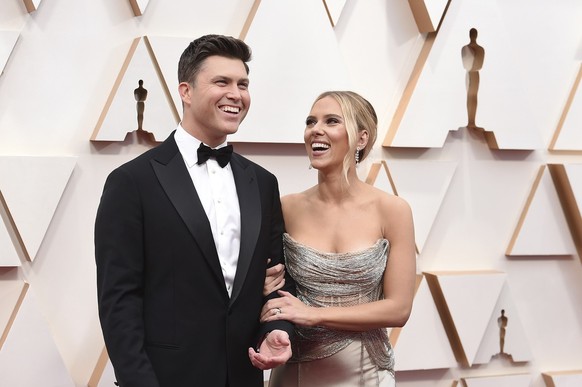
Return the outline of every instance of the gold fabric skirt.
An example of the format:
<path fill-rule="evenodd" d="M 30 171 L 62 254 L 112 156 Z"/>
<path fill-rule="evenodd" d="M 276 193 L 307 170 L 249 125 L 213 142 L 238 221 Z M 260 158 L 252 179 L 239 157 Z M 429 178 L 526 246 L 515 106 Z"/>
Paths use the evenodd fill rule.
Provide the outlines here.
<path fill-rule="evenodd" d="M 395 387 L 395 381 L 393 375 L 385 370 L 380 370 L 372 363 L 367 351 L 359 340 L 355 340 L 344 349 L 331 356 L 317 360 L 298 363 L 289 363 L 272 370 L 268 387 Z"/>

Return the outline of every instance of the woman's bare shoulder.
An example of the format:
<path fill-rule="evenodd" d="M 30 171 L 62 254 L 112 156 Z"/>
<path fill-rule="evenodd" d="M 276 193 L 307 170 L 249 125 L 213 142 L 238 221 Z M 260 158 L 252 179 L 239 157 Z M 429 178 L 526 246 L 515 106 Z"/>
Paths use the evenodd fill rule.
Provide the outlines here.
<path fill-rule="evenodd" d="M 287 232 L 293 233 L 293 230 L 306 219 L 305 215 L 309 213 L 308 206 L 309 206 L 310 198 L 309 190 L 301 192 L 284 195 L 281 199 L 283 215 Z"/>
<path fill-rule="evenodd" d="M 399 214 L 403 216 L 407 216 L 411 211 L 409 203 L 403 198 L 399 196 L 386 192 L 375 187 L 370 187 L 369 194 L 376 205 L 377 210 L 386 215 L 390 215 L 394 216 Z"/>
<path fill-rule="evenodd" d="M 284 206 L 294 206 L 298 205 L 303 204 L 308 200 L 311 195 L 313 188 L 311 188 L 307 190 L 306 191 L 288 194 L 285 195 L 281 197 L 281 201 Z"/>

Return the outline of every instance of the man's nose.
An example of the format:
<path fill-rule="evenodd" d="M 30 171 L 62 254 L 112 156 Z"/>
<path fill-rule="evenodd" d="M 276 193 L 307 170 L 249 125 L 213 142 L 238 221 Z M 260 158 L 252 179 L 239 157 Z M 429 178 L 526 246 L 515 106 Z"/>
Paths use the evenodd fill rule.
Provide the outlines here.
<path fill-rule="evenodd" d="M 241 92 L 237 85 L 232 85 L 234 86 L 229 86 L 229 88 L 227 94 L 226 93 L 227 98 L 234 100 L 238 100 L 237 101 L 241 99 Z"/>

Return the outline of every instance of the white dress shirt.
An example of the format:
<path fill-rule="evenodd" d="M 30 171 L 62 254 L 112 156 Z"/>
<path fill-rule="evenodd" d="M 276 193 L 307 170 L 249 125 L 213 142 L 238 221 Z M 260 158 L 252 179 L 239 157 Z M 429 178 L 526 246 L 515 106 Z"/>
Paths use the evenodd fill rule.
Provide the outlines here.
<path fill-rule="evenodd" d="M 238 261 L 240 246 L 240 232 L 241 228 L 239 203 L 232 169 L 230 163 L 222 169 L 215 159 L 211 158 L 203 165 L 197 165 L 197 150 L 201 142 L 190 134 L 179 124 L 174 136 L 179 150 L 184 160 L 189 173 L 209 221 L 213 236 L 228 294 L 232 295 L 232 289 Z M 226 142 L 218 147 L 227 146 Z"/>

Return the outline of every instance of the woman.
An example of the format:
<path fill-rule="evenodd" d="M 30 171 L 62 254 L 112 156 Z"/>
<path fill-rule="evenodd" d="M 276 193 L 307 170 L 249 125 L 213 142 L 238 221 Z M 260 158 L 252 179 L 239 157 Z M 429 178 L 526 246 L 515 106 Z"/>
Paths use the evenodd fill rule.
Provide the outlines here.
<path fill-rule="evenodd" d="M 383 192 L 360 180 L 356 172 L 356 165 L 368 155 L 374 144 L 377 133 L 377 117 L 371 104 L 355 92 L 333 91 L 321 94 L 316 100 L 306 121 L 304 140 L 312 167 L 318 170 L 318 184 L 303 192 L 282 197 L 282 201 L 286 230 L 284 237 L 286 268 L 297 283 L 297 298 L 279 289 L 281 298 L 270 300 L 262 310 L 261 321 L 287 320 L 295 323 L 297 332 L 293 350 L 293 358 L 285 365 L 273 370 L 270 383 L 272 387 L 297 386 L 394 386 L 394 355 L 385 328 L 404 326 L 411 312 L 416 272 L 414 232 L 410 207 L 403 199 Z M 264 291 L 269 292 L 281 286 L 282 268 L 278 266 L 270 269 Z"/>

